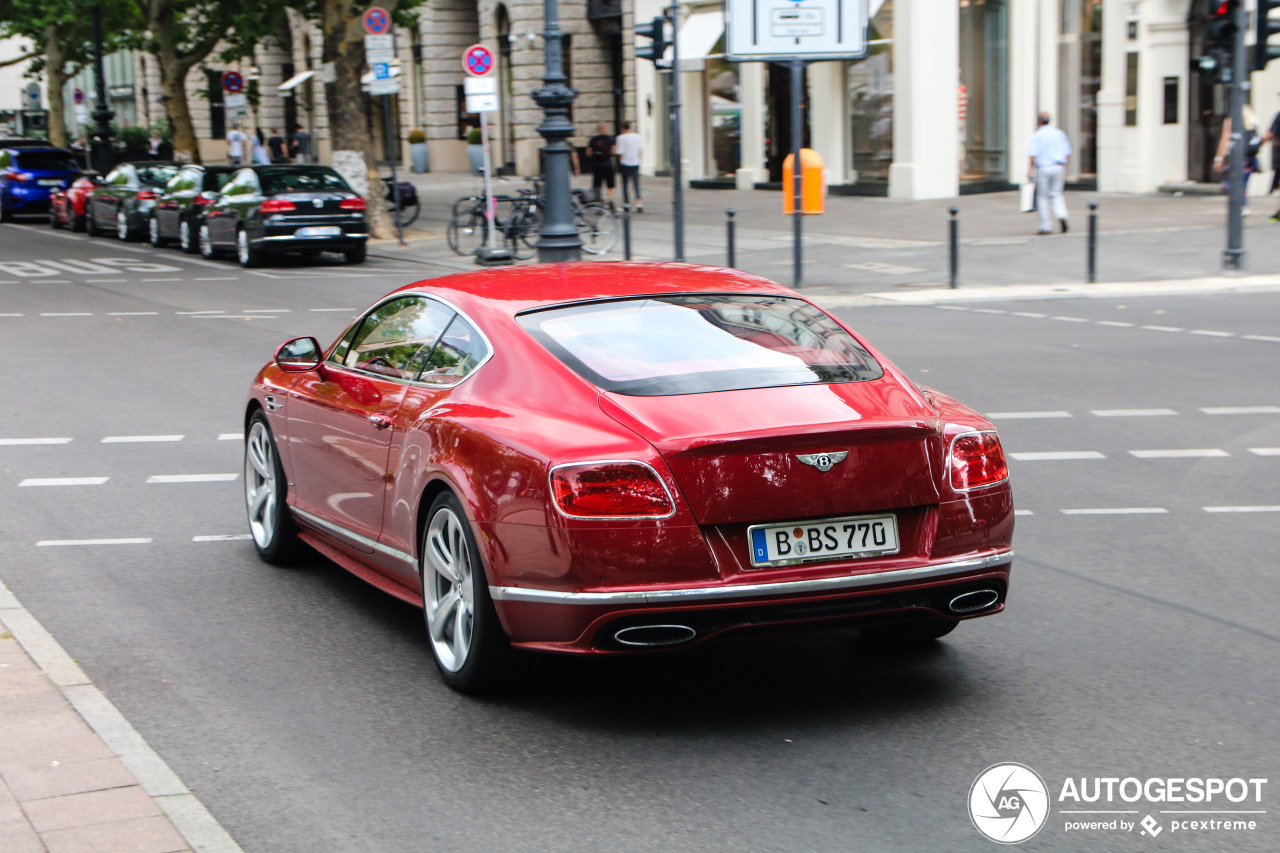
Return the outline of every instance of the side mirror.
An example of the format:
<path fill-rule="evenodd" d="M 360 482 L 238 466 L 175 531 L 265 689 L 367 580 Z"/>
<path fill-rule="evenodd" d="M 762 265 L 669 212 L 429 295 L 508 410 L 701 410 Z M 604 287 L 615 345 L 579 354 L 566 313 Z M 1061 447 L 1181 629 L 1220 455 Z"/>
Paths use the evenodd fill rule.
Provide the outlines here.
<path fill-rule="evenodd" d="M 313 337 L 307 336 L 289 340 L 280 346 L 274 354 L 274 361 L 279 368 L 286 372 L 306 372 L 320 368 L 323 361 L 323 353 L 317 340 Z"/>
<path fill-rule="evenodd" d="M 200 198 L 207 200 L 211 202 L 217 199 L 219 195 L 218 191 L 206 190 L 199 194 Z"/>

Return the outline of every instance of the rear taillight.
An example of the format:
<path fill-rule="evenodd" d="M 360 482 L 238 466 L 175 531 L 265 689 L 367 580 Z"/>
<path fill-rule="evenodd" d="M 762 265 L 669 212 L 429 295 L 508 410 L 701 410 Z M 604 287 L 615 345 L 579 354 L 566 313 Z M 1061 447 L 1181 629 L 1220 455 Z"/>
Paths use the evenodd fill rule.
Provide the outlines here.
<path fill-rule="evenodd" d="M 160 196 L 157 192 L 150 190 L 140 190 L 136 195 L 137 200 L 154 200 Z"/>
<path fill-rule="evenodd" d="M 26 182 L 32 180 L 32 175 L 29 173 L 18 171 L 10 171 L 5 173 L 7 178 L 14 181 L 21 182 Z"/>
<path fill-rule="evenodd" d="M 213 204 L 216 199 L 216 196 L 212 197 L 201 194 L 194 197 L 191 201 L 197 206 L 207 206 Z"/>
<path fill-rule="evenodd" d="M 260 206 L 261 213 L 278 213 L 296 210 L 296 205 L 291 201 L 284 199 L 266 199 Z"/>
<path fill-rule="evenodd" d="M 962 491 L 998 483 L 1008 478 L 1008 468 L 998 435 L 994 430 L 961 434 L 953 439 L 950 456 L 950 475 L 952 488 Z"/>
<path fill-rule="evenodd" d="M 674 513 L 674 506 L 670 495 L 652 468 L 643 463 L 634 461 L 603 461 L 558 466 L 551 471 L 550 482 L 555 507 L 564 515 L 581 518 L 664 517 Z"/>
<path fill-rule="evenodd" d="M 359 211 L 364 211 L 366 208 L 366 204 L 363 198 L 347 198 L 340 201 L 340 208 L 344 210 Z"/>

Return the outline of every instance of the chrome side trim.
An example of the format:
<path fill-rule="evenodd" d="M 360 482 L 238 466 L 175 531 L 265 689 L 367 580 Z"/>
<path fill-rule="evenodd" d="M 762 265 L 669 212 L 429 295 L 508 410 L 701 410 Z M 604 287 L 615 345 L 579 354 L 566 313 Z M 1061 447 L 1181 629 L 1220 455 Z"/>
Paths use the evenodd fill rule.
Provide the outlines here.
<path fill-rule="evenodd" d="M 492 600 L 549 604 L 584 605 L 613 605 L 682 604 L 756 597 L 828 592 L 940 577 L 961 572 L 982 570 L 1013 562 L 1012 549 L 980 557 L 912 568 L 851 576 L 750 584 L 737 584 L 708 587 L 609 592 L 565 592 L 534 588 L 489 586 Z"/>
<path fill-rule="evenodd" d="M 311 525 L 325 530 L 370 548 L 378 552 L 399 560 L 409 565 L 416 566 L 418 561 L 411 555 L 387 546 L 361 535 L 348 530 L 334 523 L 292 506 L 291 511 Z"/>

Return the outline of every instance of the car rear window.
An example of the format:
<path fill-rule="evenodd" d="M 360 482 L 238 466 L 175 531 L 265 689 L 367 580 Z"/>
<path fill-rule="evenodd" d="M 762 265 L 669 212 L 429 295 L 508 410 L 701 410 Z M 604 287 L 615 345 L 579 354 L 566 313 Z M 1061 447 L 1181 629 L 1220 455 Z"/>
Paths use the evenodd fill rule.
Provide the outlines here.
<path fill-rule="evenodd" d="M 158 166 L 139 165 L 135 167 L 138 177 L 139 183 L 145 186 L 161 187 L 167 184 L 169 180 L 177 174 L 179 167 L 174 165 Z"/>
<path fill-rule="evenodd" d="M 26 170 L 67 171 L 78 170 L 79 166 L 68 153 L 60 151 L 19 151 L 17 155 L 17 164 L 19 168 Z"/>
<path fill-rule="evenodd" d="M 326 168 L 302 169 L 291 168 L 287 169 L 265 169 L 258 172 L 264 195 L 272 195 L 296 192 L 313 192 L 350 191 L 350 187 L 337 172 Z"/>
<path fill-rule="evenodd" d="M 204 172 L 202 189 L 205 191 L 219 191 L 232 179 L 234 172 L 226 169 L 225 171 L 208 171 Z"/>
<path fill-rule="evenodd" d="M 792 385 L 854 382 L 881 378 L 884 368 L 828 315 L 805 301 L 789 297 L 736 294 L 685 294 L 573 305 L 524 313 L 517 319 L 540 343 L 574 371 L 603 390 L 634 396 L 661 396 Z"/>

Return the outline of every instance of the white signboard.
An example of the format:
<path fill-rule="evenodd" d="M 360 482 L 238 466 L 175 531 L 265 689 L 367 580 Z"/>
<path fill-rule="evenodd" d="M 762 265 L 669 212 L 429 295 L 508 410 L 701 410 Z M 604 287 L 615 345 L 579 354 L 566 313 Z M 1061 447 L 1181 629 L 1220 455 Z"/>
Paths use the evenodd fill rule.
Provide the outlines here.
<path fill-rule="evenodd" d="M 466 111 L 469 113 L 480 113 L 495 112 L 499 110 L 498 101 L 498 96 L 495 94 L 484 94 L 480 95 L 466 95 Z"/>
<path fill-rule="evenodd" d="M 231 109 L 247 107 L 247 95 L 244 93 L 238 93 L 236 94 L 228 94 L 224 95 L 224 107 Z"/>
<path fill-rule="evenodd" d="M 867 0 L 725 0 L 726 22 L 726 56 L 732 61 L 757 61 L 798 59 L 809 60 L 857 59 L 867 55 L 866 33 L 868 20 Z"/>
<path fill-rule="evenodd" d="M 369 50 L 367 49 L 365 53 L 366 61 L 371 65 L 378 63 L 392 63 L 396 58 L 396 52 L 392 49 L 379 49 Z"/>
<path fill-rule="evenodd" d="M 469 77 L 464 80 L 464 90 L 466 97 L 466 108 L 468 113 L 482 113 L 498 111 L 497 80 L 491 76 L 486 77 Z"/>
<path fill-rule="evenodd" d="M 398 94 L 400 90 L 399 79 L 394 77 L 387 79 L 376 79 L 371 82 L 368 87 L 368 91 L 370 95 L 391 95 Z"/>
<path fill-rule="evenodd" d="M 364 36 L 364 46 L 366 51 L 375 50 L 392 50 L 394 47 L 392 34 L 386 34 L 384 35 L 368 35 Z"/>

